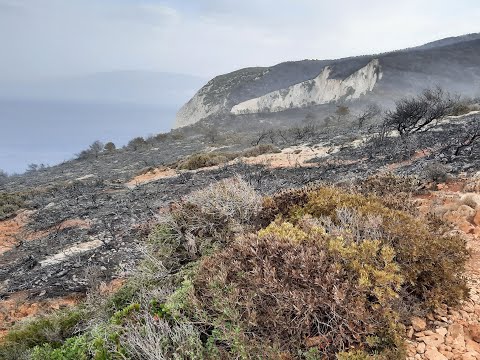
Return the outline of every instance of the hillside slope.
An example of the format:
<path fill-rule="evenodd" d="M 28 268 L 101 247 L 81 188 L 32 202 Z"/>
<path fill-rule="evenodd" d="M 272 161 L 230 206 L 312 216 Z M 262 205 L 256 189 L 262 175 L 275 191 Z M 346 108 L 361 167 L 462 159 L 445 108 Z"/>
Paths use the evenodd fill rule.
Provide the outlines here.
<path fill-rule="evenodd" d="M 471 34 L 466 36 L 440 40 L 416 48 L 376 55 L 371 55 L 335 60 L 308 60 L 282 63 L 269 68 L 248 68 L 215 77 L 199 90 L 193 98 L 178 111 L 174 128 L 193 124 L 208 117 L 230 114 L 261 114 L 341 102 L 357 103 L 362 102 L 377 102 L 389 104 L 394 98 L 408 94 L 413 94 L 429 86 L 438 85 L 449 91 L 472 96 L 478 95 L 480 86 L 480 40 L 478 34 Z M 331 94 L 331 89 L 324 84 L 348 82 L 348 86 Z M 371 63 L 375 62 L 375 71 L 356 76 Z M 322 76 L 327 80 L 315 85 Z M 369 85 L 365 90 L 366 78 Z M 357 96 L 347 96 L 353 93 Z"/>

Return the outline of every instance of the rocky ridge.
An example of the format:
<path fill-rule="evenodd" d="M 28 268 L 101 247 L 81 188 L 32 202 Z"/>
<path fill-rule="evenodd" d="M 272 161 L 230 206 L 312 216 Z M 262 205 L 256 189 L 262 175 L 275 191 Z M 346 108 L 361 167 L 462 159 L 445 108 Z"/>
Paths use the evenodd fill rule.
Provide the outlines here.
<path fill-rule="evenodd" d="M 216 77 L 199 90 L 195 96 L 178 111 L 174 127 L 178 128 L 197 123 L 202 120 L 213 120 L 233 115 L 232 123 L 236 117 L 249 115 L 257 122 L 265 119 L 268 114 L 289 111 L 289 118 L 295 117 L 291 110 L 309 109 L 319 112 L 325 111 L 329 105 L 346 104 L 353 107 L 371 103 L 377 103 L 387 106 L 392 106 L 392 99 L 409 94 L 414 94 L 428 87 L 439 85 L 448 91 L 469 96 L 478 96 L 478 84 L 480 80 L 480 39 L 477 33 L 463 37 L 442 40 L 414 48 L 382 54 L 362 56 L 335 60 L 307 60 L 283 63 L 267 68 L 247 68 Z M 381 76 L 377 69 L 381 68 Z"/>

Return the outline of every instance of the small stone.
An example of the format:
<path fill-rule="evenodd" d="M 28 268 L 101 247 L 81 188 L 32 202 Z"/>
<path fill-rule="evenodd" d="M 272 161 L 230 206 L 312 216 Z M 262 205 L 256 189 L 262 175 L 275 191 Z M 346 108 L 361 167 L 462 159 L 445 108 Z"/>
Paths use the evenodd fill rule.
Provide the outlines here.
<path fill-rule="evenodd" d="M 480 353 L 480 344 L 471 339 L 467 338 L 465 340 L 465 346 L 467 351 L 475 351 L 479 353 Z"/>
<path fill-rule="evenodd" d="M 464 330 L 462 325 L 460 324 L 452 324 L 448 329 L 448 335 L 454 339 L 456 339 L 460 336 L 463 336 L 464 334 Z"/>
<path fill-rule="evenodd" d="M 479 209 L 476 213 L 476 214 L 473 219 L 474 224 L 478 226 L 480 226 L 480 211 Z"/>
<path fill-rule="evenodd" d="M 461 359 L 464 360 L 477 360 L 476 354 L 472 352 L 468 352 L 468 353 L 463 354 Z"/>
<path fill-rule="evenodd" d="M 439 327 L 441 328 L 437 328 L 435 331 L 439 334 L 443 336 L 445 336 L 447 334 L 448 330 L 444 327 Z"/>
<path fill-rule="evenodd" d="M 480 342 L 480 324 L 476 323 L 478 324 L 472 324 L 468 326 L 468 328 L 469 334 L 472 339 L 477 342 Z"/>
<path fill-rule="evenodd" d="M 414 329 L 417 332 L 425 330 L 427 325 L 425 319 L 418 317 L 413 317 L 411 320 L 412 326 Z"/>
<path fill-rule="evenodd" d="M 419 338 L 418 339 L 419 341 L 423 341 L 426 345 L 428 347 L 432 347 L 437 348 L 440 344 L 444 343 L 445 338 L 442 336 L 438 334 L 434 334 L 432 335 Z"/>
<path fill-rule="evenodd" d="M 469 303 L 467 303 L 463 306 L 463 310 L 467 312 L 468 313 L 474 313 L 475 309 L 473 304 Z"/>
<path fill-rule="evenodd" d="M 417 346 L 416 350 L 418 354 L 423 354 L 425 352 L 426 348 L 426 344 L 424 342 L 420 342 Z"/>
<path fill-rule="evenodd" d="M 443 354 L 441 355 L 444 355 L 448 360 L 449 358 L 449 360 L 454 358 L 455 355 L 452 352 L 448 351 L 441 351 L 439 352 Z"/>
<path fill-rule="evenodd" d="M 437 350 L 438 349 L 433 348 L 429 348 L 425 353 L 425 359 L 430 360 L 448 360 L 448 358 L 446 357 Z"/>
<path fill-rule="evenodd" d="M 412 339 L 414 332 L 414 331 L 413 327 L 409 327 L 406 334 L 407 338 Z"/>
<path fill-rule="evenodd" d="M 449 314 L 455 318 L 459 318 L 460 316 L 459 312 L 455 310 L 451 309 L 450 311 L 449 309 Z"/>

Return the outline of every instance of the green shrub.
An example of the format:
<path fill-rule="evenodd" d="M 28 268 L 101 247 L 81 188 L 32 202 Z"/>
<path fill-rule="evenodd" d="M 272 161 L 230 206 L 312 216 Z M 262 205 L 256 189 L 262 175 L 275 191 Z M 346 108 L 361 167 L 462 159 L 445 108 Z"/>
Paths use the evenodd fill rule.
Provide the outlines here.
<path fill-rule="evenodd" d="M 402 292 L 410 305 L 416 305 L 423 308 L 435 306 L 441 303 L 455 304 L 466 296 L 466 283 L 463 276 L 464 268 L 468 253 L 464 240 L 457 236 L 448 236 L 439 232 L 444 229 L 430 224 L 434 219 L 430 218 L 418 218 L 404 211 L 390 208 L 377 197 L 350 193 L 331 187 L 321 187 L 313 190 L 304 189 L 287 192 L 280 197 L 270 198 L 264 217 L 271 218 L 278 214 L 294 221 L 307 214 L 317 218 L 328 217 L 334 221 L 338 221 L 338 211 L 345 208 L 352 210 L 365 217 L 376 217 L 381 220 L 380 232 L 382 241 L 394 248 L 396 252 L 396 261 L 401 268 L 405 281 Z M 293 205 L 298 198 L 300 205 Z M 289 202 L 289 193 L 293 200 Z M 436 227 L 438 232 L 433 232 Z"/>
<path fill-rule="evenodd" d="M 75 331 L 78 323 L 83 319 L 84 314 L 81 310 L 76 309 L 57 312 L 22 322 L 16 326 L 6 335 L 5 339 L 6 343 L 22 344 L 31 347 L 45 343 L 50 343 L 54 345 L 60 345 L 64 340 L 72 335 Z"/>
<path fill-rule="evenodd" d="M 54 347 L 48 343 L 35 347 L 30 353 L 30 360 L 116 360 L 125 359 L 125 351 L 120 344 L 120 334 L 116 331 L 122 331 L 121 328 L 109 327 L 104 325 L 90 330 L 81 335 L 76 336 L 69 338 L 59 347 Z"/>
<path fill-rule="evenodd" d="M 75 334 L 78 324 L 85 319 L 85 314 L 82 310 L 76 309 L 72 309 L 57 312 L 24 321 L 19 323 L 10 330 L 5 337 L 3 342 L 0 346 L 0 358 L 9 359 L 16 359 L 18 358 L 36 346 L 40 346 L 44 344 L 49 344 L 53 349 L 62 346 L 64 340 Z"/>
<path fill-rule="evenodd" d="M 262 144 L 247 149 L 241 152 L 216 152 L 200 153 L 192 155 L 176 164 L 177 169 L 188 170 L 194 170 L 206 167 L 221 165 L 240 157 L 254 157 L 268 153 L 277 153 L 281 151 L 278 148 L 270 144 Z"/>
<path fill-rule="evenodd" d="M 232 153 L 221 153 L 212 152 L 208 153 L 201 153 L 192 155 L 181 161 L 177 165 L 177 169 L 186 170 L 194 170 L 202 168 L 207 167 L 215 166 L 223 164 L 236 158 L 238 154 Z"/>
<path fill-rule="evenodd" d="M 7 219 L 13 216 L 15 212 L 24 206 L 24 199 L 21 195 L 17 194 L 11 193 L 0 192 L 0 221 Z"/>
<path fill-rule="evenodd" d="M 79 336 L 77 337 L 69 338 L 61 347 L 57 348 L 53 348 L 50 344 L 46 344 L 42 346 L 38 346 L 33 349 L 31 357 L 32 360 L 88 360 L 92 358 L 89 356 L 88 345 L 87 340 L 85 336 Z"/>
<path fill-rule="evenodd" d="M 357 244 L 337 236 L 331 236 L 309 216 L 298 221 L 297 225 L 287 222 L 275 222 L 257 234 L 237 239 L 222 251 L 204 260 L 194 281 L 195 293 L 195 306 L 199 308 L 199 320 L 219 330 L 222 335 L 221 340 L 231 347 L 236 341 L 248 353 L 254 348 L 262 348 L 263 344 L 272 344 L 280 350 L 295 354 L 306 347 L 306 340 L 320 337 L 319 347 L 323 355 L 333 356 L 342 349 L 367 344 L 367 338 L 376 336 L 371 349 L 380 351 L 384 348 L 399 347 L 397 316 L 393 307 L 397 300 L 399 290 L 403 280 L 398 266 L 394 261 L 395 250 L 377 240 L 365 240 Z"/>

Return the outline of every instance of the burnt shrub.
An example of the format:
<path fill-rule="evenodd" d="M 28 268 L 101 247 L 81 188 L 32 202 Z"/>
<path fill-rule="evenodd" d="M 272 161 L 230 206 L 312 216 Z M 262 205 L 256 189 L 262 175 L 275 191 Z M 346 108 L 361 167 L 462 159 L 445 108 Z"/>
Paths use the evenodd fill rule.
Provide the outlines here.
<path fill-rule="evenodd" d="M 432 163 L 428 165 L 427 165 L 424 170 L 425 172 L 425 176 L 427 180 L 435 183 L 442 183 L 447 181 L 448 179 L 448 167 L 440 163 Z"/>
<path fill-rule="evenodd" d="M 281 152 L 277 147 L 271 144 L 260 144 L 247 149 L 245 149 L 241 154 L 241 156 L 246 157 L 256 157 L 264 154 L 271 153 L 277 153 Z"/>

